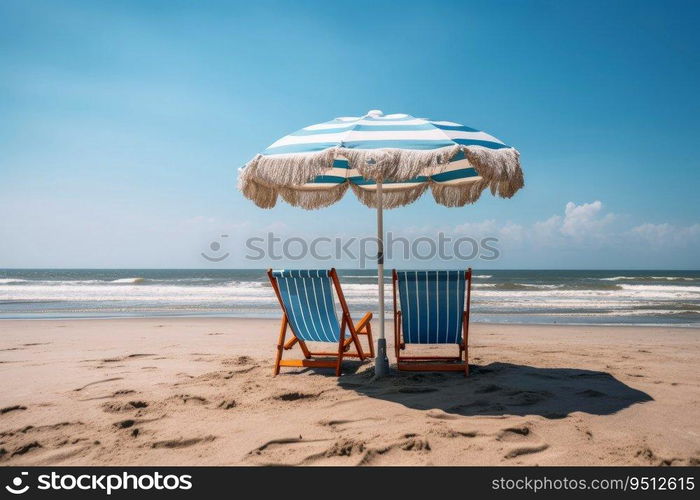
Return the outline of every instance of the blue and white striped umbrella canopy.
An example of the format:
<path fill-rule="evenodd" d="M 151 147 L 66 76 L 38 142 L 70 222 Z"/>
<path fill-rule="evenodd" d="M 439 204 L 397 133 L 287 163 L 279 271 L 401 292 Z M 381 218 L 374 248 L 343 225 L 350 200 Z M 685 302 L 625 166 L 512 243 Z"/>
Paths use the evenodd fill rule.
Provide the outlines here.
<path fill-rule="evenodd" d="M 485 188 L 502 197 L 510 197 L 524 185 L 518 151 L 486 133 L 451 121 L 435 121 L 403 114 L 384 115 L 381 111 L 374 110 L 361 117 L 343 117 L 304 128 L 280 139 L 254 158 L 240 171 L 239 187 L 245 196 L 263 208 L 273 208 L 279 196 L 292 205 L 308 209 L 325 207 L 339 200 L 350 187 L 361 202 L 370 207 L 376 207 L 376 184 L 381 180 L 383 188 L 383 209 L 403 206 L 414 201 L 430 188 L 437 204 L 453 207 L 475 202 Z"/>

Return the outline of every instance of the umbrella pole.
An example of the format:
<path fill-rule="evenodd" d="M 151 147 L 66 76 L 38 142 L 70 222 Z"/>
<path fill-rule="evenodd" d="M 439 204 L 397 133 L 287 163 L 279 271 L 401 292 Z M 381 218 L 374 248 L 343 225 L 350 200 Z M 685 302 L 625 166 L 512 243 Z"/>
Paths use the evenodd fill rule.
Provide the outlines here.
<path fill-rule="evenodd" d="M 383 203 L 382 182 L 378 181 L 376 187 L 377 209 L 377 243 L 378 247 L 377 260 L 378 280 L 379 302 L 379 333 L 377 341 L 377 348 L 375 362 L 375 376 L 380 377 L 385 376 L 389 374 L 389 365 L 386 350 L 385 327 L 384 288 L 384 242 L 383 219 Z"/>

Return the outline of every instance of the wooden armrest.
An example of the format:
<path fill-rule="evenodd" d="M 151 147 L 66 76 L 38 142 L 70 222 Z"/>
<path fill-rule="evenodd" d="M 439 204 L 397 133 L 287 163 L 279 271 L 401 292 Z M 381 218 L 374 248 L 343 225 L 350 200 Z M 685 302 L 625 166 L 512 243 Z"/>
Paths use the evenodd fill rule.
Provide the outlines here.
<path fill-rule="evenodd" d="M 373 317 L 373 315 L 371 312 L 367 312 L 364 316 L 355 326 L 355 328 L 356 332 L 360 332 L 366 328 Z"/>
<path fill-rule="evenodd" d="M 287 350 L 291 349 L 298 341 L 297 337 L 295 336 L 294 336 L 284 345 L 284 349 Z"/>

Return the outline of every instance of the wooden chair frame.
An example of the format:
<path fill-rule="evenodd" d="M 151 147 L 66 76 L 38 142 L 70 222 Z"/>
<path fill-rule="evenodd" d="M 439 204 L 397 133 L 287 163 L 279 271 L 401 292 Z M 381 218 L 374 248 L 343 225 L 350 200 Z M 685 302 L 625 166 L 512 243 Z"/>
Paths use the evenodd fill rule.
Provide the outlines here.
<path fill-rule="evenodd" d="M 362 361 L 368 358 L 374 358 L 374 347 L 371 326 L 372 312 L 366 313 L 360 321 L 355 325 L 352 319 L 335 268 L 328 271 L 341 306 L 342 316 L 337 352 L 312 352 L 308 347 L 305 341 L 297 337 L 288 318 L 287 312 L 281 296 L 278 284 L 272 269 L 268 269 L 267 274 L 282 309 L 282 316 L 273 375 L 278 375 L 282 366 L 289 367 L 316 367 L 335 368 L 336 376 L 340 376 L 342 371 L 342 362 L 344 358 L 358 358 Z M 283 359 L 283 351 L 292 349 L 298 343 L 305 359 Z M 359 335 L 366 335 L 369 345 L 369 357 L 364 351 L 359 339 Z M 316 357 L 337 358 L 334 360 L 324 360 L 312 359 Z M 291 339 L 286 340 L 288 326 L 291 334 Z M 349 331 L 350 337 L 346 339 L 345 335 L 346 327 Z M 348 352 L 351 346 L 355 347 L 355 352 Z"/>
<path fill-rule="evenodd" d="M 397 295 L 397 282 L 398 278 L 396 269 L 392 270 L 394 329 L 394 343 L 397 367 L 401 371 L 464 371 L 465 377 L 469 374 L 468 351 L 468 338 L 471 292 L 472 270 L 470 267 L 465 273 L 466 287 L 466 299 L 463 313 L 462 336 L 462 342 L 459 346 L 459 356 L 401 356 L 401 351 L 405 350 L 406 346 L 402 339 L 402 323 L 401 319 L 402 313 L 398 308 Z"/>

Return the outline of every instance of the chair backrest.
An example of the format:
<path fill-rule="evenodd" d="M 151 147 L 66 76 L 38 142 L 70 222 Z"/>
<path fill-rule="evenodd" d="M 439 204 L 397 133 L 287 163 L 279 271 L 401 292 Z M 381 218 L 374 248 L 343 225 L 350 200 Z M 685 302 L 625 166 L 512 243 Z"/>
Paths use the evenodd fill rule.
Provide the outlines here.
<path fill-rule="evenodd" d="M 330 271 L 326 270 L 278 270 L 272 272 L 272 278 L 276 281 L 279 294 L 291 328 L 294 334 L 302 341 L 339 342 L 340 326 L 336 313 L 332 289 L 332 283 Z"/>
<path fill-rule="evenodd" d="M 410 344 L 446 344 L 459 343 L 461 339 L 466 286 L 465 271 L 453 271 L 396 271 L 398 291 L 401 309 L 401 317 L 403 337 L 404 342 Z"/>

